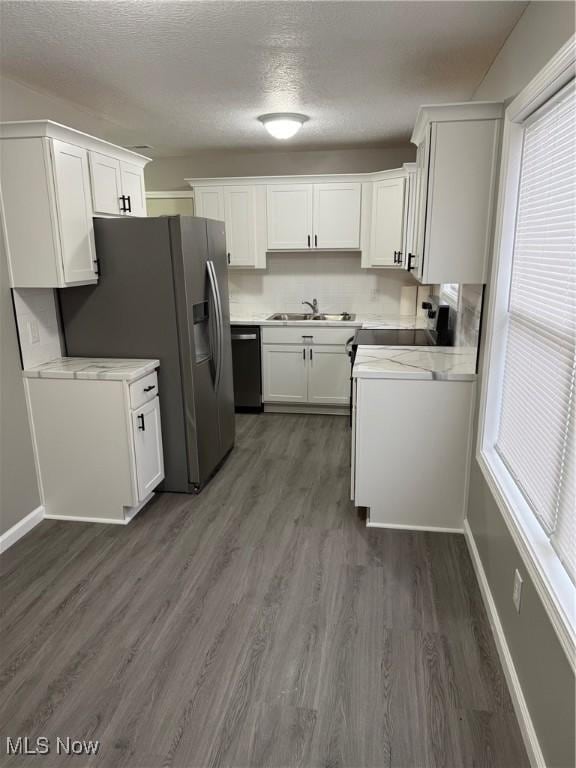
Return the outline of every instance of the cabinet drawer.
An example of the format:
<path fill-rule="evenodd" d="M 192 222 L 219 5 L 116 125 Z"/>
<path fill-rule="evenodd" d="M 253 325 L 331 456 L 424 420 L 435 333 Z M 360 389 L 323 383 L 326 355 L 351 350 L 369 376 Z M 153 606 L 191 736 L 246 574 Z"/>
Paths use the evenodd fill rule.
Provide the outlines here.
<path fill-rule="evenodd" d="M 262 327 L 262 342 L 274 344 L 300 344 L 309 345 L 313 344 L 332 345 L 345 345 L 348 340 L 354 336 L 357 326 L 353 325 L 345 327 L 320 327 L 308 325 L 301 326 L 288 326 L 276 327 L 266 326 Z"/>
<path fill-rule="evenodd" d="M 129 388 L 130 400 L 130 405 L 132 409 L 138 408 L 145 403 L 158 395 L 158 384 L 156 370 L 132 383 Z"/>

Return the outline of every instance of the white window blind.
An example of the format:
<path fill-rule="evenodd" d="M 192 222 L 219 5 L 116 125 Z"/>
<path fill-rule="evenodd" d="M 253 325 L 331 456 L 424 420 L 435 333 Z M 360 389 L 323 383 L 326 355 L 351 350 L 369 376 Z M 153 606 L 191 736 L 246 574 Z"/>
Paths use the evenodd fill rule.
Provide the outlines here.
<path fill-rule="evenodd" d="M 528 120 L 524 134 L 506 333 L 507 334 L 500 419 L 496 448 L 573 581 L 576 582 L 576 449 L 575 379 L 576 365 L 576 104 L 574 80 Z"/>

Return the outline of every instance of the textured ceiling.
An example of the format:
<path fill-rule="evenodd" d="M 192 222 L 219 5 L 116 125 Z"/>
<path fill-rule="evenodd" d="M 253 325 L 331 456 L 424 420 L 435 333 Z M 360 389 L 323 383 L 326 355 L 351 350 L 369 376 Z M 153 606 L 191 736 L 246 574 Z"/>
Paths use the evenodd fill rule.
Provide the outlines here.
<path fill-rule="evenodd" d="M 58 95 L 111 120 L 118 128 L 117 136 L 107 137 L 125 143 L 154 145 L 154 156 L 184 154 L 190 150 L 225 148 L 320 148 L 394 144 L 408 140 L 419 104 L 469 99 L 527 5 L 522 2 L 283 2 L 217 2 L 126 0 L 111 2 L 107 0 L 3 0 L 0 5 L 2 74 L 34 87 Z M 269 137 L 256 119 L 262 112 L 295 111 L 307 113 L 311 120 L 288 146 Z"/>

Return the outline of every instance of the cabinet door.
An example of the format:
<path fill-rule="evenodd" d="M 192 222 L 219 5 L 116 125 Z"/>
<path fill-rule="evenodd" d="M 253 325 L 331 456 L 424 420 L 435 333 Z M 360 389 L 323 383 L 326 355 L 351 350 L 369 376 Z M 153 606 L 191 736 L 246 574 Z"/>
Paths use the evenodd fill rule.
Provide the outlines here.
<path fill-rule="evenodd" d="M 300 250 L 312 247 L 313 221 L 313 184 L 289 184 L 271 185 L 267 186 L 267 212 L 268 250 Z"/>
<path fill-rule="evenodd" d="M 492 232 L 492 214 L 497 167 L 500 120 L 467 120 L 432 123 L 430 137 L 428 191 L 423 252 L 422 281 L 432 284 L 446 283 L 477 284 L 485 282 L 485 270 Z"/>
<path fill-rule="evenodd" d="M 343 347 L 339 345 L 328 345 L 324 346 L 310 346 L 307 351 L 309 361 L 308 384 L 308 402 L 316 404 L 349 405 L 350 399 L 350 383 L 351 369 L 350 360 Z"/>
<path fill-rule="evenodd" d="M 325 183 L 314 185 L 314 238 L 313 247 L 325 249 L 358 249 L 360 244 L 361 183 Z"/>
<path fill-rule="evenodd" d="M 94 213 L 98 214 L 119 215 L 121 211 L 120 197 L 122 193 L 120 166 L 119 160 L 94 152 L 89 152 L 89 161 L 92 186 L 92 200 Z"/>
<path fill-rule="evenodd" d="M 307 374 L 308 364 L 306 348 L 295 345 L 263 345 L 262 350 L 263 384 L 263 402 L 307 402 Z"/>
<path fill-rule="evenodd" d="M 377 181 L 374 185 L 373 191 L 372 233 L 371 248 L 371 266 L 394 267 L 402 266 L 399 260 L 403 258 L 404 213 L 405 209 L 405 177 Z"/>
<path fill-rule="evenodd" d="M 157 397 L 132 413 L 133 433 L 138 491 L 138 495 L 140 502 L 159 484 L 164 477 L 163 455 L 160 417 L 159 400 Z"/>
<path fill-rule="evenodd" d="M 428 134 L 417 148 L 417 159 L 415 201 L 414 249 L 407 268 L 412 270 L 418 280 L 422 280 L 424 261 L 425 236 L 428 190 L 429 156 L 430 139 Z"/>
<path fill-rule="evenodd" d="M 224 186 L 224 208 L 225 214 L 224 218 L 226 230 L 226 241 L 228 256 L 228 263 L 232 266 L 249 266 L 254 267 L 256 262 L 256 221 L 255 198 L 255 186 Z"/>
<path fill-rule="evenodd" d="M 120 167 L 122 190 L 122 194 L 128 198 L 126 215 L 146 217 L 146 202 L 145 197 L 144 174 L 143 168 L 121 161 Z"/>
<path fill-rule="evenodd" d="M 52 146 L 56 198 L 64 277 L 66 284 L 96 281 L 97 276 L 93 235 L 92 211 L 87 150 L 53 139 Z"/>
<path fill-rule="evenodd" d="M 409 254 L 413 253 L 415 244 L 416 202 L 416 170 L 408 171 L 406 180 L 405 201 L 405 213 L 404 217 L 405 221 L 404 236 L 404 250 L 401 256 L 401 265 L 404 269 L 408 269 Z"/>
<path fill-rule="evenodd" d="M 225 221 L 223 187 L 212 186 L 208 187 L 200 187 L 194 187 L 194 207 L 196 216 L 213 219 L 220 221 Z"/>

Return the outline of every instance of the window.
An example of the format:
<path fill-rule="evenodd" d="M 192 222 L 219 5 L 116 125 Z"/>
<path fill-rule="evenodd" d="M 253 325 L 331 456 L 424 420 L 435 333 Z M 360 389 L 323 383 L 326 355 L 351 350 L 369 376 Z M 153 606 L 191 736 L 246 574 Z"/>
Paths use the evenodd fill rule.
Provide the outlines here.
<path fill-rule="evenodd" d="M 576 169 L 576 92 L 573 76 L 574 42 L 567 44 L 548 66 L 506 110 L 495 258 L 491 286 L 491 298 L 478 456 L 481 466 L 567 652 L 573 658 L 576 633 Z"/>
<path fill-rule="evenodd" d="M 496 449 L 525 497 L 572 579 L 576 581 L 576 561 L 574 471 L 574 407 L 576 316 L 576 221 L 575 217 L 576 165 L 576 144 L 574 140 L 576 105 L 574 85 L 570 84 L 527 122 L 524 133 L 507 320 L 502 399 Z"/>

